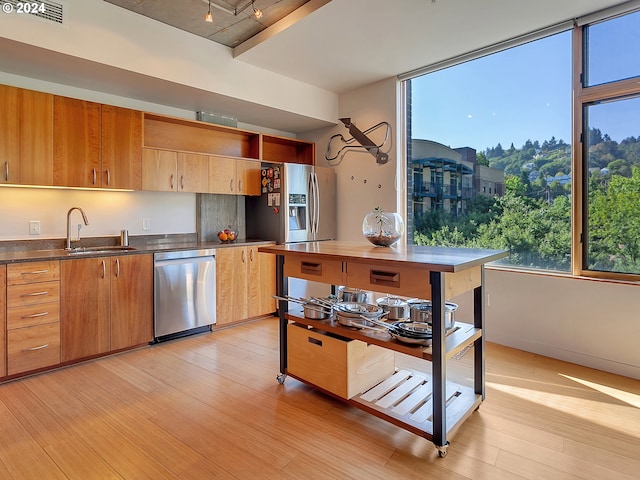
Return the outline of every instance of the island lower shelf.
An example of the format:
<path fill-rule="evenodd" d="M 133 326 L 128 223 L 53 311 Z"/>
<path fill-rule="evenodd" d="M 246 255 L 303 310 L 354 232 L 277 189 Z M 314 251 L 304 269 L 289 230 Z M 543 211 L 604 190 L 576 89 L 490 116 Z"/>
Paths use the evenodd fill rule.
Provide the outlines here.
<path fill-rule="evenodd" d="M 411 356 L 421 358 L 428 361 L 432 361 L 432 347 L 428 347 L 406 344 L 392 338 L 386 333 L 368 329 L 357 329 L 344 326 L 333 319 L 315 320 L 304 317 L 301 312 L 289 312 L 285 316 L 290 321 L 310 326 L 320 331 L 324 331 L 348 338 L 364 341 L 369 344 L 376 345 Z M 482 336 L 482 329 L 476 328 L 470 324 L 456 321 L 454 326 L 446 335 L 446 346 L 445 355 L 448 360 L 467 348 Z"/>
<path fill-rule="evenodd" d="M 401 369 L 364 392 L 349 399 L 340 399 L 365 411 L 429 440 L 433 440 L 433 415 L 432 376 L 424 373 L 405 369 Z M 446 425 L 447 434 L 451 434 L 482 404 L 482 396 L 475 393 L 472 388 L 451 382 L 446 382 Z M 288 373 L 293 378 L 333 395 L 302 377 Z"/>

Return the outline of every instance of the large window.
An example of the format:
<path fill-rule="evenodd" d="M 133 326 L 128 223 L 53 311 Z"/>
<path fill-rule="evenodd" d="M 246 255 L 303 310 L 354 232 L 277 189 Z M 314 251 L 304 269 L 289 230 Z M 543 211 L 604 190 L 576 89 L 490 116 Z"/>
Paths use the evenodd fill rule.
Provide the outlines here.
<path fill-rule="evenodd" d="M 504 263 L 516 266 L 570 271 L 571 265 L 571 224 L 570 220 L 571 159 L 571 33 L 567 31 L 411 79 L 409 89 L 411 131 L 408 149 L 408 168 L 412 173 L 408 188 L 408 204 L 412 219 L 410 233 L 413 243 L 507 249 L 511 253 Z"/>
<path fill-rule="evenodd" d="M 597 21 L 578 19 L 575 27 L 504 50 L 455 63 L 406 80 L 407 104 L 407 193 L 409 241 L 418 244 L 507 249 L 510 256 L 503 262 L 513 267 L 563 271 L 575 274 L 637 280 L 640 273 L 640 58 L 640 11 L 608 18 L 604 11 Z"/>
<path fill-rule="evenodd" d="M 588 272 L 609 272 L 621 274 L 640 274 L 640 85 L 637 80 L 640 73 L 640 54 L 635 47 L 640 40 L 640 12 L 585 27 L 582 33 L 584 48 L 583 85 L 578 94 L 581 107 L 577 119 L 583 126 L 581 159 L 584 173 L 584 195 L 582 205 L 582 270 Z"/>

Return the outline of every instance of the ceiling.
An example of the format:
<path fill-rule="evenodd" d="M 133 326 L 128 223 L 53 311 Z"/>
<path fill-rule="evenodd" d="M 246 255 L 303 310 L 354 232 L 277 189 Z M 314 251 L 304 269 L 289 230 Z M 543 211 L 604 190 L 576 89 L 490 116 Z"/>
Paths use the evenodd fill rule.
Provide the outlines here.
<path fill-rule="evenodd" d="M 207 0 L 103 0 L 110 3 L 161 22 L 230 47 L 234 47 L 242 43 L 288 15 L 309 1 L 307 0 L 254 0 L 253 6 L 251 0 L 211 0 L 211 11 L 214 21 L 210 23 L 203 21 L 209 9 Z M 262 16 L 258 19 L 254 14 L 254 9 L 262 11 Z"/>
<path fill-rule="evenodd" d="M 452 0 L 256 0 L 254 5 L 265 13 L 261 20 L 253 18 L 251 5 L 236 17 L 213 7 L 214 21 L 211 25 L 203 20 L 209 6 L 202 0 L 103 0 L 231 47 L 236 59 L 331 91 L 339 93 L 503 41 L 624 2 L 617 0 Z M 247 5 L 247 0 L 212 0 L 212 4 L 227 5 L 231 8 Z M 276 22 L 301 6 L 298 12 L 304 11 L 283 27 Z"/>
<path fill-rule="evenodd" d="M 211 0 L 221 5 L 223 1 L 228 12 L 212 6 L 213 23 L 204 22 L 209 3 L 202 0 L 102 0 L 105 2 L 225 45 L 236 60 L 338 94 L 535 31 L 625 2 L 618 0 L 366 0 L 255 0 L 255 7 L 265 11 L 260 21 L 252 17 L 252 5 L 235 16 L 232 11 L 247 4 L 246 0 Z M 223 114 L 230 111 L 240 122 L 274 129 L 295 134 L 327 126 L 326 120 L 304 117 L 296 114 L 135 73 L 9 40 L 0 35 L 0 70 L 10 73 L 193 111 L 200 109 Z M 85 0 L 63 0 L 68 3 Z"/>

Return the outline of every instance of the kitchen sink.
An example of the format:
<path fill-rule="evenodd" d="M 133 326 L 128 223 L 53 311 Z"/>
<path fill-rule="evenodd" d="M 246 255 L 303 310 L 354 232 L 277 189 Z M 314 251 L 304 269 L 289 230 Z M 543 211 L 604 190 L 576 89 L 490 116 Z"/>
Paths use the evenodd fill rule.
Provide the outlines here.
<path fill-rule="evenodd" d="M 115 253 L 133 251 L 138 249 L 130 246 L 117 246 L 106 246 L 84 247 L 78 247 L 66 253 L 69 255 L 98 254 L 107 253 Z"/>

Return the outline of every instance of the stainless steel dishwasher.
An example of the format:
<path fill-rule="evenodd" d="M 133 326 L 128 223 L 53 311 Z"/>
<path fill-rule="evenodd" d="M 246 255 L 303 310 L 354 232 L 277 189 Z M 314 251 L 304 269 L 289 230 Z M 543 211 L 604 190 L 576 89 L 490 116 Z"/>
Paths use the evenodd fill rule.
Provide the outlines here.
<path fill-rule="evenodd" d="M 216 282 L 215 249 L 201 249 L 197 250 L 160 252 L 154 254 L 154 333 L 155 341 L 159 341 L 209 330 L 216 321 Z"/>

